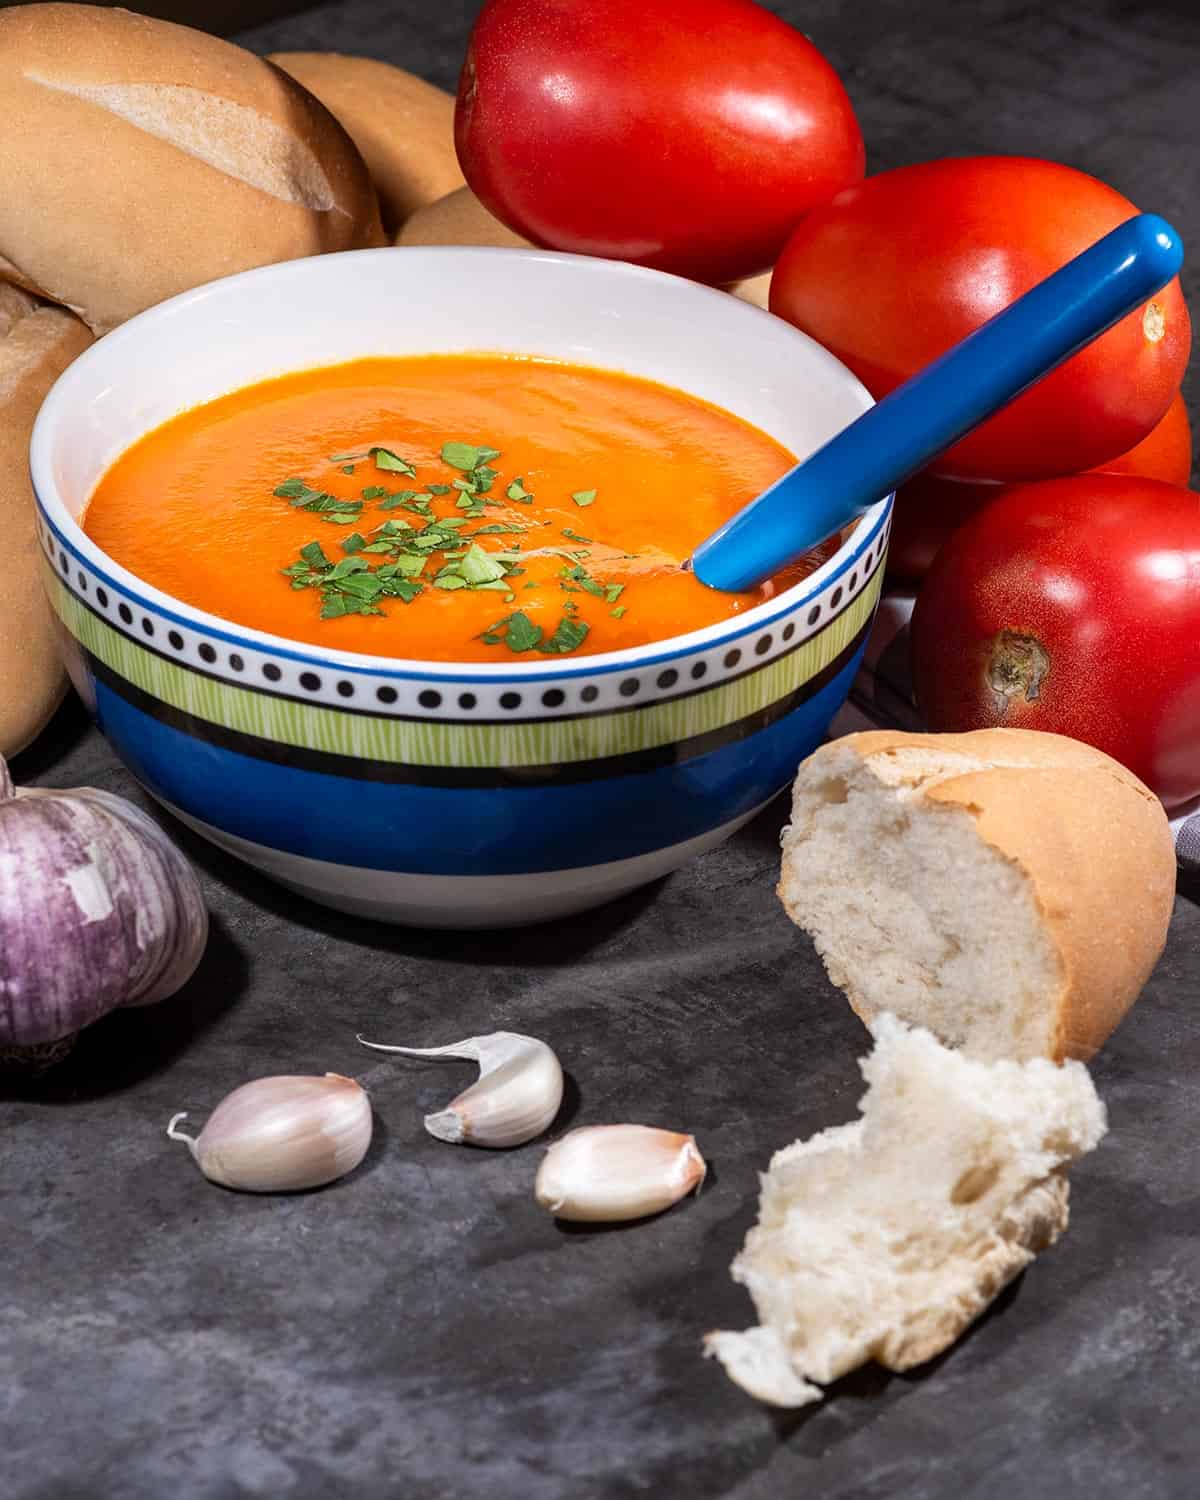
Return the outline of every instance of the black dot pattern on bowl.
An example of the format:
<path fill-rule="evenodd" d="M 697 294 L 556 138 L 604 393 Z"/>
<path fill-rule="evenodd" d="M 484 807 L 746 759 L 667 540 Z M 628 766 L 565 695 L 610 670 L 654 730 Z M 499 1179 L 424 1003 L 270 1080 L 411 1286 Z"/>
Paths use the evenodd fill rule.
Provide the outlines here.
<path fill-rule="evenodd" d="M 318 692 L 321 688 L 321 679 L 317 673 L 306 671 L 301 673 L 298 680 L 301 687 L 309 692 Z"/>
<path fill-rule="evenodd" d="M 520 707 L 522 699 L 519 693 L 512 691 L 506 691 L 501 694 L 498 701 L 501 707 L 507 710 L 513 710 Z"/>
<path fill-rule="evenodd" d="M 466 692 L 459 695 L 458 700 L 458 706 L 462 709 L 468 711 L 473 710 L 477 705 L 477 699 L 475 694 Z"/>
<path fill-rule="evenodd" d="M 206 642 L 200 645 L 198 649 L 198 654 L 203 661 L 209 664 L 215 663 L 217 656 L 216 649 L 210 644 Z"/>
<path fill-rule="evenodd" d="M 841 603 L 843 596 L 843 589 L 839 585 L 833 592 L 830 599 L 831 607 L 835 608 Z"/>
<path fill-rule="evenodd" d="M 782 638 L 785 642 L 789 641 L 794 637 L 796 628 L 794 622 L 789 622 L 784 627 L 781 633 Z"/>
<path fill-rule="evenodd" d="M 630 677 L 624 680 L 620 683 L 619 690 L 620 695 L 627 698 L 634 696 L 638 693 L 640 686 L 639 679 Z"/>
<path fill-rule="evenodd" d="M 263 665 L 262 669 L 262 673 L 265 679 L 272 682 L 276 682 L 280 681 L 282 674 L 281 669 L 274 663 L 268 662 Z"/>
<path fill-rule="evenodd" d="M 132 624 L 133 620 L 133 615 L 132 611 L 128 605 L 122 602 L 118 608 L 118 614 L 120 619 L 126 624 Z"/>
<path fill-rule="evenodd" d="M 703 678 L 707 673 L 707 664 L 702 661 L 698 661 L 691 667 L 691 677 L 697 681 Z"/>
<path fill-rule="evenodd" d="M 150 638 L 154 637 L 155 631 L 154 623 L 149 617 L 143 616 L 141 619 L 141 627 L 145 635 Z"/>
<path fill-rule="evenodd" d="M 355 690 L 354 684 L 347 680 L 343 679 L 338 681 L 336 685 L 336 690 L 339 695 L 344 698 L 349 698 L 354 696 Z"/>
<path fill-rule="evenodd" d="M 397 690 L 393 687 L 384 685 L 376 689 L 376 697 L 379 702 L 385 705 L 391 705 L 395 703 L 398 697 Z"/>
<path fill-rule="evenodd" d="M 184 647 L 184 642 L 183 638 L 179 632 L 175 630 L 171 630 L 168 634 L 168 642 L 173 649 L 177 651 L 182 651 Z"/>
<path fill-rule="evenodd" d="M 60 566 L 64 574 L 68 574 L 69 570 L 69 560 L 65 551 L 60 551 L 59 558 Z"/>
<path fill-rule="evenodd" d="M 77 572 L 77 583 L 80 590 L 85 593 L 88 591 L 88 582 L 86 577 L 82 571 Z"/>
<path fill-rule="evenodd" d="M 807 617 L 807 622 L 810 626 L 816 624 L 820 617 L 821 610 L 819 605 L 814 605 L 809 611 Z"/>
<path fill-rule="evenodd" d="M 656 680 L 657 686 L 661 689 L 668 689 L 674 686 L 678 680 L 678 673 L 676 669 L 670 668 L 660 673 Z"/>
<path fill-rule="evenodd" d="M 756 655 L 761 656 L 765 655 L 771 648 L 773 644 L 773 640 L 772 636 L 768 634 L 761 637 L 756 641 L 754 649 Z"/>
<path fill-rule="evenodd" d="M 232 670 L 239 673 L 243 671 L 245 666 L 244 660 L 240 654 L 236 653 L 231 653 L 229 657 L 229 665 Z"/>
<path fill-rule="evenodd" d="M 851 573 L 848 583 L 848 588 L 852 591 L 857 587 L 858 579 L 858 575 L 856 571 Z"/>
<path fill-rule="evenodd" d="M 440 692 L 431 689 L 421 690 L 418 696 L 418 704 L 424 708 L 433 709 L 440 708 L 442 701 L 442 696 Z"/>
<path fill-rule="evenodd" d="M 726 669 L 731 669 L 737 666 L 741 660 L 741 651 L 736 648 L 727 652 L 723 660 L 723 664 Z"/>
<path fill-rule="evenodd" d="M 597 698 L 599 694 L 599 689 L 595 685 L 589 684 L 582 689 L 580 695 L 582 701 L 589 703 L 594 702 Z"/>
<path fill-rule="evenodd" d="M 107 609 L 109 601 L 106 591 L 102 588 L 98 588 L 96 594 L 97 600 L 101 607 Z"/>
<path fill-rule="evenodd" d="M 562 705 L 565 700 L 565 694 L 561 689 L 553 688 L 543 692 L 541 701 L 543 705 L 549 708 L 556 708 Z"/>

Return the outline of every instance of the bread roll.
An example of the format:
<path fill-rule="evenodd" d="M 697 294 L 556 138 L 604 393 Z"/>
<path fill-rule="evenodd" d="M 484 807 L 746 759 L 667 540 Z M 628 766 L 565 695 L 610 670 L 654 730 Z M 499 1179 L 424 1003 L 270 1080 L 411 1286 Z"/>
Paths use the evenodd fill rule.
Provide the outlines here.
<path fill-rule="evenodd" d="M 28 448 L 33 423 L 44 397 L 57 376 L 93 341 L 81 321 L 62 309 L 40 306 L 22 290 L 0 284 L 0 534 L 5 556 L 4 584 L 0 591 L 0 756 L 8 759 L 30 742 L 46 723 L 65 692 L 66 679 L 56 647 L 56 628 L 41 583 L 33 498 L 29 478 Z"/>
<path fill-rule="evenodd" d="M 765 310 L 769 310 L 769 291 L 772 274 L 771 270 L 729 285 L 725 289 L 731 294 Z"/>
<path fill-rule="evenodd" d="M 196 30 L 110 8 L 67 4 L 29 4 L 0 10 L 0 277 L 74 310 L 98 334 L 153 304 L 211 279 L 254 266 L 323 252 L 383 243 L 377 203 L 365 166 L 345 132 L 320 104 L 284 74 L 245 50 Z"/>
<path fill-rule="evenodd" d="M 825 744 L 802 765 L 795 783 L 791 823 L 784 832 L 780 896 L 792 919 L 811 933 L 830 975 L 868 1026 L 888 1010 L 980 1058 L 1091 1057 L 1137 998 L 1163 948 L 1174 897 L 1175 857 L 1167 820 L 1159 802 L 1137 778 L 1101 752 L 1065 737 L 1022 730 L 990 729 L 961 735 L 857 734 Z"/>
<path fill-rule="evenodd" d="M 1105 1112 L 1084 1066 L 1074 1062 L 1058 1068 L 1046 1060 L 984 1064 L 942 1047 L 931 1035 L 886 1016 L 879 1019 L 874 1051 L 861 1065 L 869 1090 L 860 1103 L 861 1118 L 778 1151 L 761 1181 L 760 1215 L 732 1269 L 753 1299 L 761 1326 L 746 1332 L 714 1332 L 704 1341 L 732 1378 L 757 1398 L 790 1408 L 820 1400 L 824 1385 L 871 1359 L 899 1372 L 941 1354 L 1039 1251 L 1053 1244 L 1069 1222 L 1066 1165 L 1095 1147 L 1105 1132 Z"/>
<path fill-rule="evenodd" d="M 415 211 L 464 185 L 454 146 L 454 96 L 403 69 L 376 60 L 333 53 L 289 52 L 271 54 L 269 60 L 285 71 L 325 105 L 351 136 L 367 165 L 379 197 L 385 231 L 392 235 Z"/>
<path fill-rule="evenodd" d="M 490 213 L 468 187 L 463 187 L 420 209 L 404 224 L 395 240 L 396 245 L 474 245 L 519 248 L 531 248 L 531 242 L 516 234 Z"/>

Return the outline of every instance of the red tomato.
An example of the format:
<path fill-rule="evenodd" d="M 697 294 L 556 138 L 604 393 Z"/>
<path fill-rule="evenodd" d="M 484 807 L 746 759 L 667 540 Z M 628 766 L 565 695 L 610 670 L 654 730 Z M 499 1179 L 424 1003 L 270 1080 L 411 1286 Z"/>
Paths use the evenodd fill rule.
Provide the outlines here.
<path fill-rule="evenodd" d="M 889 576 L 914 580 L 926 575 L 937 553 L 954 531 L 985 505 L 1005 493 L 1009 487 L 994 481 L 960 481 L 926 472 L 907 482 L 896 495 L 887 563 Z M 1097 471 L 1157 479 L 1175 485 L 1187 485 L 1191 471 L 1193 450 L 1188 411 L 1181 395 L 1177 394 L 1163 419 L 1141 443 L 1127 453 L 1099 466 Z"/>
<path fill-rule="evenodd" d="M 920 708 L 932 731 L 962 731 L 995 725 L 1055 732 L 1091 743 L 1123 763 L 1152 788 L 1169 808 L 1200 796 L 1200 494 L 1140 477 L 1090 474 L 1012 488 L 969 520 L 941 550 L 917 599 L 912 625 L 914 679 Z"/>
<path fill-rule="evenodd" d="M 1115 190 L 1067 166 L 1028 158 L 984 157 L 937 161 L 884 173 L 846 190 L 802 219 L 780 258 L 771 284 L 770 309 L 812 335 L 853 369 L 877 398 L 885 394 L 1137 211 Z M 1161 420 L 1179 387 L 1190 350 L 1190 324 L 1177 279 L 1153 298 L 950 449 L 934 466 L 937 472 L 964 478 L 1016 480 L 1082 472 L 1131 449 Z"/>
<path fill-rule="evenodd" d="M 848 97 L 833 69 L 799 31 L 747 0 L 490 0 L 476 19 L 459 85 L 455 143 L 466 181 L 491 212 L 519 234 L 545 247 L 633 261 L 713 283 L 733 281 L 769 268 L 799 217 L 864 175 L 864 143 Z"/>

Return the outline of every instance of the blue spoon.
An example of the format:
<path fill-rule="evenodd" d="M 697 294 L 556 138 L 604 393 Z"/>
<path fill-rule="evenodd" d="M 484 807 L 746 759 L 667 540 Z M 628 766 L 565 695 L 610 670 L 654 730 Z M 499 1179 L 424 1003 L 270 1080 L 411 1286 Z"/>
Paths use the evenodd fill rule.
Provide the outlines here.
<path fill-rule="evenodd" d="M 1014 398 L 1141 304 L 1178 273 L 1184 256 L 1178 234 L 1162 217 L 1144 213 L 1119 226 L 876 404 L 697 546 L 689 564 L 699 580 L 716 589 L 738 592 L 755 586 L 849 523 Z"/>

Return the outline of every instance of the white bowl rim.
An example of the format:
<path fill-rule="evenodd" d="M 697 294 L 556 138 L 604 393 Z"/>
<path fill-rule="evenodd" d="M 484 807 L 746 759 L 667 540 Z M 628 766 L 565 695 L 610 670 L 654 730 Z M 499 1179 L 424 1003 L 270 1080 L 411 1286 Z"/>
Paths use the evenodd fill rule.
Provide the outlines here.
<path fill-rule="evenodd" d="M 229 285 L 309 274 L 309 268 L 365 256 L 500 257 L 573 264 L 583 273 L 594 271 L 684 285 L 700 299 L 716 298 L 727 311 L 730 301 L 748 318 L 764 318 L 824 357 L 839 375 L 873 399 L 851 371 L 817 341 L 759 307 L 683 277 L 621 261 L 535 249 L 471 246 L 389 246 L 316 255 L 254 268 L 202 284 L 142 311 L 103 337 L 74 360 L 52 386 L 39 411 L 30 441 L 30 470 L 35 498 L 54 532 L 99 578 L 132 598 L 142 600 L 164 618 L 222 640 L 309 664 L 336 664 L 346 670 L 390 677 L 519 682 L 617 671 L 688 655 L 778 621 L 846 569 L 878 537 L 895 493 L 888 494 L 862 514 L 854 533 L 816 570 L 774 598 L 696 630 L 606 652 L 528 662 L 452 662 L 354 652 L 264 632 L 191 605 L 141 579 L 96 545 L 68 510 L 53 479 L 50 453 L 54 427 L 65 425 L 64 412 L 99 348 L 137 339 L 190 303 L 200 303 Z M 522 357 L 524 350 L 494 351 Z"/>

